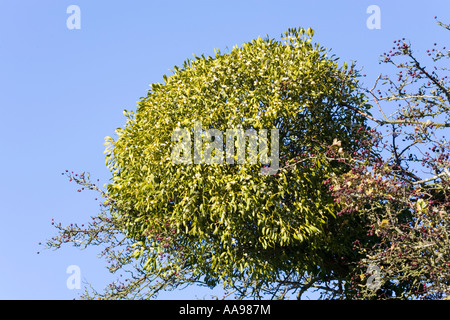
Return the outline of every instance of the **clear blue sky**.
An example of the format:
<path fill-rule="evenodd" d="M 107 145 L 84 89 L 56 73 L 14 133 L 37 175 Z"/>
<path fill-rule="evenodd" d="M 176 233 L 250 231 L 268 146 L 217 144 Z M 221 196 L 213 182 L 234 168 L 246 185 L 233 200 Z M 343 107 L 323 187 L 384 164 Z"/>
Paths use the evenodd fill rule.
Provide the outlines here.
<path fill-rule="evenodd" d="M 104 162 L 104 137 L 110 135 L 125 123 L 122 109 L 134 110 L 137 102 L 153 82 L 162 82 L 162 76 L 194 54 L 213 54 L 214 47 L 224 50 L 262 36 L 278 37 L 290 27 L 310 27 L 316 30 L 315 40 L 332 51 L 344 61 L 356 60 L 367 75 L 366 81 L 369 86 L 382 71 L 378 62 L 379 55 L 392 47 L 392 41 L 404 37 L 411 41 L 416 51 L 422 53 L 436 42 L 443 44 L 449 35 L 439 28 L 433 18 L 435 14 L 445 22 L 450 22 L 450 1 L 383 1 L 379 0 L 303 1 L 230 0 L 226 1 L 160 1 L 140 0 L 120 1 L 42 0 L 38 1 L 0 0 L 0 159 L 0 299 L 73 299 L 80 294 L 82 290 L 68 290 L 66 268 L 74 264 L 80 266 L 82 278 L 100 289 L 111 279 L 104 260 L 97 258 L 97 249 L 81 250 L 67 247 L 57 251 L 40 251 L 38 244 L 53 236 L 56 230 L 50 224 L 52 218 L 65 224 L 85 222 L 99 211 L 94 192 L 77 193 L 76 186 L 61 175 L 62 170 L 87 171 L 106 184 L 110 176 Z M 201 298 L 214 292 L 192 288 L 161 295 L 166 299 Z M 68 5 L 77 4 L 81 10 L 81 29 L 69 30 L 66 25 Z M 381 29 L 369 30 L 366 25 L 368 5 L 379 5 L 381 12 Z"/>

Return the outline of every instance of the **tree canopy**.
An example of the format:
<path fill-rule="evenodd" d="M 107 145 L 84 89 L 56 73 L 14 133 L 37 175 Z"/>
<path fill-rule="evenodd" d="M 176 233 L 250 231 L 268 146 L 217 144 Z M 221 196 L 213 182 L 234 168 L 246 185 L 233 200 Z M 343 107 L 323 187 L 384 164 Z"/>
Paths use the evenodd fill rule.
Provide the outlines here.
<path fill-rule="evenodd" d="M 153 84 L 134 112 L 125 110 L 126 125 L 116 130 L 117 138 L 107 137 L 106 164 L 113 174 L 105 192 L 89 180 L 88 174 L 76 175 L 66 172 L 70 179 L 86 187 L 99 191 L 105 199 L 103 210 L 86 229 L 78 226 L 58 227 L 62 233 L 48 242 L 48 247 L 58 247 L 63 243 L 85 246 L 108 243 L 102 254 L 108 257 L 111 272 L 123 270 L 131 274 L 126 283 L 120 280 L 111 284 L 104 292 L 86 293 L 85 298 L 96 297 L 110 299 L 155 297 L 160 290 L 168 290 L 192 284 L 214 287 L 221 285 L 239 298 L 283 297 L 294 292 L 299 299 L 309 288 L 321 289 L 324 298 L 442 298 L 448 294 L 448 279 L 443 281 L 442 275 L 448 275 L 448 224 L 446 218 L 450 202 L 448 187 L 448 141 L 433 138 L 435 131 L 448 128 L 449 93 L 445 77 L 439 78 L 438 71 L 428 72 L 412 54 L 411 46 L 404 41 L 395 40 L 395 54 L 384 56 L 382 61 L 406 70 L 395 78 L 380 75 L 372 89 L 361 89 L 357 66 L 341 63 L 327 50 L 312 41 L 313 29 L 288 29 L 279 40 L 258 38 L 224 54 L 217 50 L 214 57 L 196 57 L 175 68 L 172 75 L 163 77 L 165 82 Z M 411 151 L 414 146 L 429 143 L 438 157 L 421 157 Z M 383 113 L 381 103 L 395 101 L 405 105 L 391 117 Z M 433 171 L 429 177 L 419 177 L 411 163 L 431 167 Z M 369 113 L 371 102 L 380 109 L 382 118 L 378 119 Z M 448 52 L 436 50 L 435 62 L 448 57 Z M 387 92 L 376 91 L 382 79 L 389 86 Z M 244 162 L 237 151 L 241 145 L 247 146 Z M 250 149 L 256 140 L 259 144 L 259 158 Z M 408 57 L 410 62 L 394 63 L 396 57 Z M 385 127 L 390 128 L 391 145 L 386 140 Z M 271 157 L 262 156 L 264 147 L 271 150 Z M 401 135 L 405 135 L 403 148 L 397 145 Z M 430 269 L 419 268 L 425 261 Z M 438 123 L 437 116 L 445 117 Z"/>

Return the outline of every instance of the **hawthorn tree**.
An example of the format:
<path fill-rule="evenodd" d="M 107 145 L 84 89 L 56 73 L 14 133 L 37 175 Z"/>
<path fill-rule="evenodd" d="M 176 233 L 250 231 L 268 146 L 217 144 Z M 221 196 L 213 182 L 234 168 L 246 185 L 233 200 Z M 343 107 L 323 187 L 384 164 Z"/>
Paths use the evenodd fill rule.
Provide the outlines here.
<path fill-rule="evenodd" d="M 107 164 L 113 175 L 105 193 L 88 180 L 86 175 L 77 176 L 67 173 L 71 179 L 91 189 L 97 189 L 105 198 L 104 211 L 85 229 L 76 225 L 66 228 L 59 226 L 61 234 L 50 241 L 49 246 L 57 247 L 66 242 L 84 246 L 109 243 L 104 253 L 111 262 L 111 272 L 134 265 L 127 283 L 115 283 L 103 293 L 95 292 L 93 296 L 103 298 L 153 297 L 159 290 L 197 283 L 212 287 L 219 285 L 241 297 L 284 296 L 289 292 L 297 292 L 300 297 L 308 288 L 346 279 L 349 269 L 344 262 L 357 261 L 359 257 L 351 249 L 354 234 L 365 235 L 358 222 L 344 225 L 336 215 L 337 207 L 324 181 L 348 171 L 348 166 L 328 156 L 331 144 L 338 143 L 340 152 L 357 153 L 362 147 L 359 141 L 367 141 L 368 137 L 365 114 L 370 107 L 364 95 L 358 91 L 357 72 L 345 63 L 340 67 L 336 59 L 312 40 L 313 30 L 289 29 L 282 37 L 282 41 L 259 38 L 223 54 L 217 51 L 215 57 L 197 57 L 193 61 L 187 60 L 182 68 L 175 67 L 173 76 L 164 76 L 164 84 L 153 84 L 146 97 L 142 98 L 135 112 L 124 111 L 128 121 L 125 126 L 116 130 L 117 140 L 107 137 Z M 171 156 L 174 147 L 173 132 L 183 127 L 194 134 L 194 121 L 201 121 L 200 133 L 208 140 L 205 130 L 210 128 L 226 132 L 229 128 L 256 131 L 278 129 L 278 140 L 271 139 L 270 148 L 278 147 L 277 160 L 282 163 L 275 174 L 260 174 L 265 165 L 261 159 L 237 164 L 224 163 L 176 164 Z M 208 145 L 207 141 L 199 147 L 204 151 Z M 340 233 L 341 228 L 349 229 L 349 233 Z"/>
<path fill-rule="evenodd" d="M 368 233 L 377 237 L 376 244 L 355 240 L 355 250 L 365 256 L 358 264 L 346 292 L 351 298 L 372 299 L 448 299 L 450 292 L 450 222 L 449 218 L 450 200 L 450 151 L 448 129 L 450 125 L 450 89 L 448 85 L 448 70 L 446 66 L 450 53 L 445 47 L 441 48 L 435 43 L 427 52 L 428 62 L 421 62 L 411 44 L 402 39 L 394 41 L 394 48 L 382 56 L 381 63 L 392 65 L 397 71 L 396 76 L 380 75 L 372 89 L 366 90 L 381 113 L 379 120 L 367 115 L 376 123 L 373 147 L 378 148 L 379 159 L 361 156 L 357 158 L 343 157 L 342 161 L 354 164 L 351 171 L 334 179 L 330 186 L 336 200 L 347 208 L 341 214 L 363 216 L 368 222 Z M 396 105 L 395 112 L 388 117 L 383 111 L 383 105 Z M 441 27 L 450 30 L 450 25 L 437 21 Z M 370 278 L 370 282 L 377 281 L 377 285 L 367 286 L 366 281 Z"/>
<path fill-rule="evenodd" d="M 164 84 L 154 84 L 138 105 L 136 112 L 125 111 L 127 124 L 116 130 L 117 139 L 107 138 L 107 164 L 113 175 L 105 191 L 90 181 L 88 174 L 76 175 L 67 171 L 66 175 L 83 188 L 96 190 L 104 200 L 101 211 L 86 227 L 75 224 L 67 227 L 56 224 L 59 234 L 47 242 L 47 247 L 57 248 L 66 243 L 80 246 L 103 245 L 110 272 L 129 273 L 125 280 L 121 275 L 102 292 L 87 287 L 83 299 L 145 299 L 157 296 L 158 292 L 196 284 L 214 287 L 221 285 L 235 298 L 286 298 L 294 294 L 300 299 L 307 290 L 319 290 L 324 299 L 443 298 L 448 294 L 448 153 L 448 142 L 434 134 L 448 127 L 449 94 L 445 77 L 438 74 L 438 62 L 450 55 L 443 50 L 430 50 L 437 68 L 429 73 L 414 55 L 410 45 L 403 40 L 395 41 L 394 53 L 384 56 L 382 62 L 391 64 L 400 69 L 397 77 L 380 76 L 372 89 L 360 88 L 356 66 L 342 65 L 322 47 L 312 42 L 313 30 L 291 29 L 282 36 L 282 41 L 258 38 L 225 54 L 188 60 L 169 77 L 164 76 Z M 209 140 L 207 129 L 225 130 L 238 128 L 248 130 L 279 129 L 279 166 L 275 174 L 261 174 L 262 161 L 241 164 L 219 163 L 174 163 L 171 153 L 174 147 L 173 134 L 178 128 L 187 128 L 195 152 L 195 130 Z M 387 117 L 382 110 L 382 103 L 401 103 L 395 113 Z M 380 112 L 380 120 L 369 112 L 371 99 Z M 420 166 L 433 170 L 423 177 L 417 172 Z M 425 153 L 420 155 L 428 144 L 435 156 Z M 378 86 L 383 80 L 388 90 L 382 93 Z M 194 121 L 201 121 L 203 127 L 195 129 Z M 207 140 L 201 146 L 204 151 L 209 145 Z M 395 62 L 399 58 L 407 58 L 408 62 Z"/>

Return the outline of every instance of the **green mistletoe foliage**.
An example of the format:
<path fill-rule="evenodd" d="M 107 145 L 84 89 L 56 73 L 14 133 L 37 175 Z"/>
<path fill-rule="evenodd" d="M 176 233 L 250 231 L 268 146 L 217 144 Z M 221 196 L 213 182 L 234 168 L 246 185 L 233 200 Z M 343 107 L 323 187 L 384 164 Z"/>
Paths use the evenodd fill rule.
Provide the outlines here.
<path fill-rule="evenodd" d="M 106 160 L 113 176 L 105 192 L 89 180 L 89 174 L 64 173 L 84 189 L 96 190 L 105 201 L 101 206 L 102 212 L 85 225 L 55 226 L 61 233 L 47 242 L 47 247 L 58 248 L 65 243 L 83 247 L 104 245 L 101 255 L 108 260 L 110 272 L 127 272 L 130 277 L 112 282 L 103 292 L 87 291 L 82 297 L 88 299 L 145 299 L 154 297 L 161 291 L 197 284 L 214 287 L 220 284 L 227 290 L 223 298 L 235 293 L 238 298 L 286 298 L 295 293 L 299 299 L 308 289 L 319 290 L 323 299 L 448 299 L 450 292 L 450 146 L 448 140 L 450 94 L 447 63 L 450 51 L 435 44 L 427 52 L 430 61 L 421 61 L 405 39 L 395 40 L 392 50 L 384 54 L 380 62 L 392 65 L 398 72 L 394 75 L 379 75 L 371 89 L 360 89 L 354 66 L 338 65 L 337 60 L 312 40 L 313 30 L 291 29 L 282 35 L 282 41 L 260 38 L 233 49 L 230 53 L 188 60 L 161 84 L 154 84 L 135 112 L 124 111 L 127 118 L 126 126 L 117 130 L 118 139 L 107 138 Z M 243 145 L 242 136 L 235 145 L 233 130 L 244 130 L 248 137 L 244 162 L 237 151 Z M 379 119 L 368 112 L 370 106 L 362 92 L 366 92 L 380 113 Z M 395 112 L 388 116 L 383 112 L 383 104 L 396 104 Z M 450 31 L 450 26 L 438 20 L 438 25 Z M 263 151 L 271 148 L 270 162 Z M 271 131 L 270 145 L 264 135 Z M 258 145 L 259 156 L 250 147 Z M 375 125 L 369 130 L 368 120 Z"/>
<path fill-rule="evenodd" d="M 116 130 L 117 139 L 107 138 L 106 162 L 113 175 L 107 190 L 114 202 L 111 206 L 112 217 L 123 222 L 123 232 L 134 241 L 132 257 L 141 262 L 146 274 L 158 274 L 163 280 L 179 276 L 182 272 L 211 286 L 221 283 L 226 287 L 234 287 L 241 283 L 252 283 L 255 288 L 270 284 L 289 274 L 298 278 L 306 274 L 335 278 L 345 275 L 345 269 L 332 262 L 352 253 L 349 234 L 338 231 L 336 213 L 338 209 L 324 181 L 330 177 L 346 172 L 349 167 L 327 156 L 331 146 L 338 147 L 340 151 L 352 154 L 361 148 L 360 141 L 367 139 L 366 114 L 369 107 L 363 94 L 357 91 L 357 71 L 345 64 L 340 67 L 337 60 L 312 40 L 312 29 L 289 29 L 282 37 L 282 41 L 259 38 L 223 54 L 217 50 L 215 57 L 197 57 L 174 69 L 173 75 L 164 77 L 164 83 L 153 84 L 147 95 L 139 102 L 136 112 L 124 111 L 128 121 L 124 127 Z M 174 163 L 171 156 L 175 143 L 173 133 L 178 129 L 188 130 L 191 138 L 189 146 L 195 146 L 194 133 L 203 135 L 202 152 L 208 148 L 207 129 L 215 129 L 223 133 L 230 129 L 265 130 L 278 129 L 280 167 L 275 174 L 261 174 L 264 164 L 259 160 L 255 162 L 233 163 Z M 346 227 L 357 230 L 358 224 L 354 221 Z M 195 121 L 201 122 L 201 129 L 194 132 Z"/>

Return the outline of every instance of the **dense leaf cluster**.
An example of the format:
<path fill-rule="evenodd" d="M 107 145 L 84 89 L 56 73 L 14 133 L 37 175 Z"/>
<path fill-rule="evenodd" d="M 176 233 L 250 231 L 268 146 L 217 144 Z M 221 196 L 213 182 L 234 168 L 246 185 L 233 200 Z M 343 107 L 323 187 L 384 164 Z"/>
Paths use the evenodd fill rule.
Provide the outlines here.
<path fill-rule="evenodd" d="M 215 57 L 202 56 L 185 62 L 182 68 L 175 67 L 172 76 L 164 76 L 164 84 L 153 84 L 134 112 L 125 111 L 127 125 L 116 130 L 116 139 L 107 136 L 106 164 L 113 174 L 105 192 L 90 182 L 88 175 L 66 174 L 83 188 L 98 190 L 104 200 L 101 213 L 85 226 L 56 227 L 61 233 L 47 242 L 48 247 L 58 248 L 66 242 L 78 246 L 105 245 L 102 255 L 108 259 L 110 272 L 127 272 L 130 276 L 112 283 L 104 292 L 85 293 L 84 298 L 125 299 L 144 299 L 156 296 L 158 292 L 195 284 L 213 287 L 221 284 L 228 290 L 225 296 L 288 298 L 294 292 L 299 299 L 309 289 L 320 289 L 322 299 L 440 299 L 450 297 L 450 228 L 448 216 L 450 205 L 450 146 L 447 140 L 450 116 L 450 93 L 445 62 L 450 53 L 436 44 L 428 52 L 433 64 L 430 68 L 418 60 L 409 44 L 404 39 L 394 41 L 394 48 L 382 56 L 381 63 L 391 64 L 399 71 L 395 76 L 379 75 L 372 89 L 361 89 L 354 66 L 338 65 L 338 60 L 312 41 L 313 30 L 289 29 L 280 40 L 259 38 L 223 54 L 217 51 Z M 181 128 L 189 133 L 188 145 L 195 157 L 197 137 L 202 136 L 200 151 L 209 150 L 212 140 L 207 131 L 212 128 L 225 135 L 213 143 L 223 143 L 222 151 L 214 150 L 214 156 L 224 156 L 232 148 L 225 143 L 228 129 L 278 130 L 279 164 L 275 174 L 261 174 L 267 162 L 262 161 L 238 163 L 235 151 L 232 163 L 173 162 L 174 132 Z M 399 105 L 390 117 L 384 113 L 383 106 Z M 368 112 L 370 99 L 379 112 L 379 118 Z M 448 24 L 437 23 L 450 31 Z"/>
<path fill-rule="evenodd" d="M 153 84 L 147 95 L 140 101 L 136 112 L 126 112 L 128 119 L 126 126 L 117 130 L 118 139 L 109 139 L 107 163 L 113 174 L 112 182 L 108 186 L 108 193 L 122 205 L 114 213 L 126 221 L 127 235 L 138 240 L 135 257 L 143 260 L 148 273 L 188 269 L 195 275 L 204 275 L 211 286 L 221 282 L 231 286 L 237 281 L 274 282 L 284 272 L 332 273 L 336 267 L 329 261 L 348 252 L 348 245 L 335 234 L 326 236 L 324 230 L 336 216 L 335 204 L 323 182 L 330 176 L 344 172 L 346 167 L 325 156 L 326 149 L 335 141 L 339 141 L 343 150 L 352 154 L 359 148 L 357 143 L 366 137 L 366 118 L 353 109 L 368 110 L 364 96 L 356 91 L 357 83 L 354 70 L 346 65 L 339 67 L 337 61 L 311 40 L 313 30 L 291 29 L 282 36 L 282 41 L 259 38 L 223 54 L 217 51 L 215 57 L 202 57 L 186 62 L 182 68 L 175 67 L 173 75 L 164 78 L 164 84 Z M 280 170 L 274 175 L 261 174 L 262 163 L 228 164 L 174 164 L 170 156 L 173 148 L 172 133 L 178 128 L 188 128 L 194 137 L 194 121 L 201 121 L 205 141 L 205 130 L 212 128 L 224 133 L 229 129 L 279 129 Z M 171 258 L 160 261 L 161 254 Z"/>

